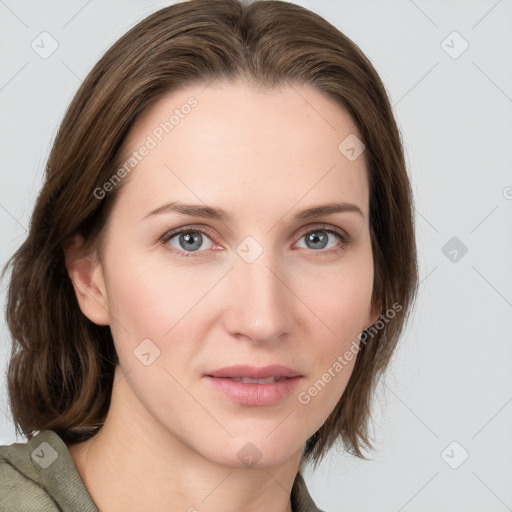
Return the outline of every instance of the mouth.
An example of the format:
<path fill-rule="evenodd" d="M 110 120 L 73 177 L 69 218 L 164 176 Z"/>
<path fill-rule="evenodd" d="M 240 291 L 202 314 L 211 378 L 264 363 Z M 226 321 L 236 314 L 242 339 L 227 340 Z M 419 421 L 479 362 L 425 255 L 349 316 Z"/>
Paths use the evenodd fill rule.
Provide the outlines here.
<path fill-rule="evenodd" d="M 234 403 L 247 406 L 267 406 L 275 404 L 287 397 L 294 391 L 299 382 L 303 377 L 300 373 L 290 368 L 280 365 L 271 365 L 266 367 L 258 368 L 244 365 L 219 369 L 203 374 L 203 378 L 215 389 Z"/>

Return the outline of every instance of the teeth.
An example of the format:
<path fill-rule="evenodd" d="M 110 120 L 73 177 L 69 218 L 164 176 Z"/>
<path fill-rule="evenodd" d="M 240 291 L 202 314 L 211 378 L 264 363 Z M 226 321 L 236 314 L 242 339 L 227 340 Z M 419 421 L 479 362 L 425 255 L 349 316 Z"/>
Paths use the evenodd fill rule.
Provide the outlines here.
<path fill-rule="evenodd" d="M 234 377 L 233 380 L 244 383 L 251 383 L 262 384 L 273 383 L 277 381 L 281 380 L 281 377 L 276 377 L 272 376 L 264 379 L 253 379 L 242 377 Z"/>

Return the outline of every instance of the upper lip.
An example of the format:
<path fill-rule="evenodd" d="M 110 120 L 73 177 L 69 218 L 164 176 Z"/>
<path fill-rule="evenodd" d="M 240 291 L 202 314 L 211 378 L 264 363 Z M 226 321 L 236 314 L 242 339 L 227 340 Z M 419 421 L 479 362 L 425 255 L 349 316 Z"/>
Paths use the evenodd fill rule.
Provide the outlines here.
<path fill-rule="evenodd" d="M 243 377 L 253 379 L 263 379 L 274 376 L 275 377 L 288 377 L 288 378 L 300 376 L 302 375 L 300 373 L 288 367 L 281 365 L 271 365 L 260 368 L 248 365 L 235 365 L 237 366 L 226 367 L 204 373 L 206 376 L 210 376 L 220 378 L 225 377 L 223 378 Z"/>

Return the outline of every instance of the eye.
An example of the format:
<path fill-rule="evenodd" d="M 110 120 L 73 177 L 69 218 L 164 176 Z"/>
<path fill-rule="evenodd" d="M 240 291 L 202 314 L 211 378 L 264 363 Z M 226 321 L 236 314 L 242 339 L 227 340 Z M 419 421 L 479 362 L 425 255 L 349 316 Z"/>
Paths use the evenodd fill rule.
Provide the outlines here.
<path fill-rule="evenodd" d="M 179 255 L 188 256 L 196 256 L 194 252 L 201 252 L 212 247 L 213 243 L 211 242 L 209 233 L 205 230 L 185 228 L 180 230 L 175 230 L 171 233 L 167 233 L 162 240 L 163 244 L 172 246 Z M 207 242 L 205 247 L 205 242 L 209 241 L 210 246 Z"/>
<path fill-rule="evenodd" d="M 324 251 L 325 252 L 331 252 L 331 250 L 343 250 L 350 240 L 348 236 L 340 230 L 335 229 L 329 226 L 319 226 L 304 233 L 301 237 L 297 245 L 299 247 L 308 249 L 312 249 L 316 252 Z M 302 246 L 298 244 L 304 239 L 306 244 Z M 338 241 L 336 244 L 336 238 Z"/>

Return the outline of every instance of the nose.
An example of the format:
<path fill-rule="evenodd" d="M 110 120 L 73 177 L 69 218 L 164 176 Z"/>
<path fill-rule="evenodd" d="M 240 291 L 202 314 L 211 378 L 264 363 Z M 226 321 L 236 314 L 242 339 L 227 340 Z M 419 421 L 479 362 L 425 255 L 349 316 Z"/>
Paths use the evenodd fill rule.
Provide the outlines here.
<path fill-rule="evenodd" d="M 276 258 L 264 251 L 255 261 L 249 263 L 238 257 L 234 260 L 234 267 L 227 277 L 224 293 L 229 297 L 224 314 L 225 327 L 231 335 L 249 340 L 257 344 L 272 343 L 282 339 L 285 335 L 290 333 L 293 325 L 293 318 L 297 300 L 290 288 L 289 277 L 283 267 L 279 265 Z"/>

